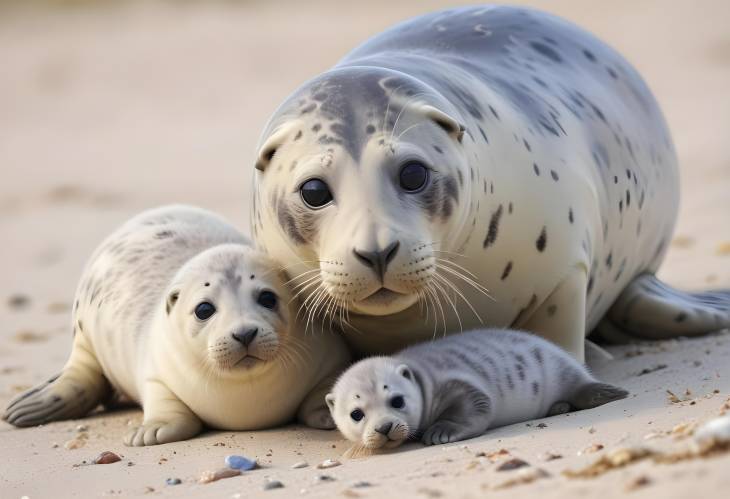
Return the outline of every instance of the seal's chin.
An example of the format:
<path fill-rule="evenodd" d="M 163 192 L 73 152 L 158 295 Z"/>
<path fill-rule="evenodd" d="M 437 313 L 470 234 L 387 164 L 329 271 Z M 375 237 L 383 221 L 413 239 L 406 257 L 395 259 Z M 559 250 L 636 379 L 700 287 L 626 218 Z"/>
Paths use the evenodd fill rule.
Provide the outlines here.
<path fill-rule="evenodd" d="M 367 315 L 380 316 L 395 314 L 404 310 L 416 303 L 418 295 L 399 293 L 384 287 L 382 287 L 362 300 L 355 301 L 350 303 L 349 308 L 354 312 Z"/>
<path fill-rule="evenodd" d="M 382 449 L 380 448 L 391 449 L 397 447 L 404 443 L 406 439 L 404 438 L 391 438 L 388 436 L 377 434 L 374 435 L 372 433 L 369 438 L 365 438 L 362 445 L 366 448 L 371 450 Z"/>
<path fill-rule="evenodd" d="M 242 369 L 246 370 L 251 369 L 262 364 L 267 361 L 251 355 L 245 355 L 238 361 L 233 365 L 231 369 Z"/>

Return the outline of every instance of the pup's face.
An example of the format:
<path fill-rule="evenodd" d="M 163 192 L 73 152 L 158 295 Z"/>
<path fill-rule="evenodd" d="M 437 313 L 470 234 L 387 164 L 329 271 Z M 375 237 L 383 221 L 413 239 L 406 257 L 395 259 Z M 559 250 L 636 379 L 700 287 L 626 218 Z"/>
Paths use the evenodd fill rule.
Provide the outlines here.
<path fill-rule="evenodd" d="M 332 392 L 325 397 L 337 427 L 346 438 L 371 449 L 396 447 L 413 436 L 418 429 L 422 411 L 422 397 L 420 388 L 415 379 L 413 373 L 406 365 L 397 363 L 391 359 L 376 357 L 360 361 L 343 374 L 336 384 Z"/>
<path fill-rule="evenodd" d="M 290 297 L 284 283 L 284 276 L 278 272 L 278 267 L 264 255 L 250 248 L 239 245 L 222 245 L 210 249 L 193 258 L 181 269 L 167 293 L 166 312 L 182 336 L 178 340 L 187 343 L 194 354 L 200 355 L 202 362 L 219 374 L 247 372 L 261 368 L 281 354 L 281 346 L 289 341 Z"/>

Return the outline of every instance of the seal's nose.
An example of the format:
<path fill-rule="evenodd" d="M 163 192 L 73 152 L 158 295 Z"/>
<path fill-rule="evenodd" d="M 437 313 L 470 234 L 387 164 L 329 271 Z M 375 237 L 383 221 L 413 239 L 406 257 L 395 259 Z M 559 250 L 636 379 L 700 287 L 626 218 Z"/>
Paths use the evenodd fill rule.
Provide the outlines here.
<path fill-rule="evenodd" d="M 356 258 L 367 267 L 372 268 L 381 281 L 383 280 L 388 265 L 396 255 L 400 245 L 399 241 L 395 241 L 388 245 L 386 248 L 374 251 L 367 251 L 354 248 L 353 252 Z"/>
<path fill-rule="evenodd" d="M 392 422 L 386 422 L 388 423 L 384 423 L 377 427 L 375 429 L 376 432 L 385 436 L 388 436 L 389 433 L 392 428 L 393 424 Z"/>
<path fill-rule="evenodd" d="M 250 328 L 252 329 L 243 330 L 232 334 L 232 337 L 237 341 L 243 344 L 244 346 L 248 347 L 256 337 L 258 333 L 258 328 Z"/>

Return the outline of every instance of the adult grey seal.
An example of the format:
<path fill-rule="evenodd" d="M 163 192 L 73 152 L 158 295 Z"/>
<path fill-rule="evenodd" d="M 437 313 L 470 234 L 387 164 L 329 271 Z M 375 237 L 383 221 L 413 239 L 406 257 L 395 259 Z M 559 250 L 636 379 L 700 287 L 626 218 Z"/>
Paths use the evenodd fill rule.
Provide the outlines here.
<path fill-rule="evenodd" d="M 666 252 L 677 217 L 679 190 L 677 159 L 665 120 L 652 94 L 634 68 L 614 50 L 582 29 L 554 16 L 531 9 L 501 6 L 475 6 L 442 11 L 414 18 L 377 35 L 347 55 L 338 65 L 301 86 L 275 112 L 263 134 L 256 164 L 251 225 L 257 243 L 277 260 L 301 262 L 288 270 L 298 276 L 311 315 L 328 315 L 343 328 L 349 342 L 361 352 L 388 353 L 443 332 L 454 332 L 479 326 L 511 326 L 536 332 L 583 359 L 585 336 L 605 318 L 602 328 L 612 334 L 656 338 L 696 335 L 730 326 L 730 292 L 686 293 L 669 288 L 654 276 Z"/>
<path fill-rule="evenodd" d="M 296 321 L 297 303 L 292 301 L 279 265 L 249 246 L 249 241 L 227 222 L 215 214 L 192 207 L 170 206 L 144 212 L 121 226 L 103 242 L 90 259 L 80 281 L 73 310 L 73 346 L 69 360 L 59 375 L 17 397 L 7 408 L 3 418 L 15 426 L 31 426 L 57 420 L 83 417 L 114 391 L 143 405 L 144 421 L 125 436 L 126 445 L 152 445 L 187 439 L 199 433 L 203 425 L 226 430 L 250 430 L 272 427 L 298 417 L 303 423 L 320 428 L 334 428 L 323 398 L 337 375 L 348 363 L 349 355 L 341 339 L 330 333 L 304 335 Z"/>
<path fill-rule="evenodd" d="M 575 359 L 554 344 L 534 335 L 518 331 L 482 329 L 449 336 L 442 339 L 413 346 L 391 357 L 372 357 L 356 363 L 341 376 L 326 399 L 338 428 L 345 437 L 367 448 L 394 447 L 417 435 L 428 445 L 447 443 L 479 436 L 491 428 L 562 413 L 577 409 L 589 409 L 626 397 L 629 393 L 620 388 L 599 382 Z"/>

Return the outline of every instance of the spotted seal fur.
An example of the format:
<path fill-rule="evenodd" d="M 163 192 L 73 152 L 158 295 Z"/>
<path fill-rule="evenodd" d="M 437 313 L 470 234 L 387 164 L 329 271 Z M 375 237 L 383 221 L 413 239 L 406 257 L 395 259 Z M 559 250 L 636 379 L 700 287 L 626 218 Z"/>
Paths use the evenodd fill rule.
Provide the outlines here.
<path fill-rule="evenodd" d="M 203 425 L 225 430 L 250 430 L 272 427 L 298 417 L 304 423 L 319 428 L 334 428 L 323 398 L 337 373 L 346 365 L 350 357 L 341 339 L 331 334 L 310 334 L 305 338 L 296 321 L 297 303 L 292 301 L 279 266 L 251 247 L 248 240 L 226 221 L 212 213 L 192 207 L 172 206 L 147 211 L 128 221 L 104 241 L 91 258 L 80 281 L 73 310 L 73 346 L 69 360 L 59 375 L 17 397 L 7 408 L 3 418 L 15 426 L 31 426 L 57 420 L 83 417 L 114 391 L 143 405 L 144 421 L 128 433 L 124 443 L 137 446 L 160 444 L 189 438 L 200 432 Z"/>
<path fill-rule="evenodd" d="M 626 397 L 629 393 L 620 388 L 597 381 L 588 370 L 566 352 L 540 337 L 519 331 L 480 329 L 409 347 L 391 357 L 372 357 L 356 363 L 341 376 L 326 399 L 338 428 L 347 438 L 367 448 L 394 447 L 418 435 L 426 445 L 447 443 L 478 436 L 492 428 L 580 409 L 589 409 Z"/>
<path fill-rule="evenodd" d="M 256 163 L 251 224 L 257 244 L 279 261 L 302 262 L 290 268 L 299 279 L 311 316 L 328 315 L 357 350 L 367 353 L 391 352 L 429 337 L 480 326 L 516 327 L 539 333 L 583 359 L 585 336 L 602 321 L 603 332 L 660 339 L 701 334 L 730 326 L 730 292 L 684 293 L 661 283 L 654 275 L 666 253 L 676 221 L 679 191 L 677 158 L 665 120 L 651 92 L 634 68 L 612 48 L 569 22 L 537 10 L 503 6 L 477 6 L 447 10 L 416 17 L 371 38 L 331 69 L 300 86 L 275 112 L 263 134 Z"/>

